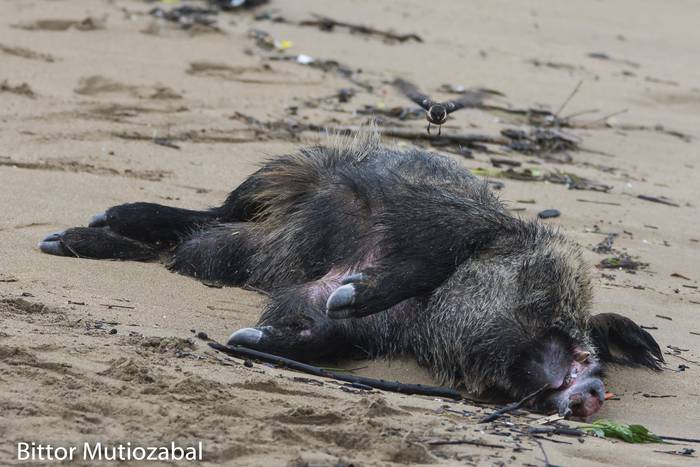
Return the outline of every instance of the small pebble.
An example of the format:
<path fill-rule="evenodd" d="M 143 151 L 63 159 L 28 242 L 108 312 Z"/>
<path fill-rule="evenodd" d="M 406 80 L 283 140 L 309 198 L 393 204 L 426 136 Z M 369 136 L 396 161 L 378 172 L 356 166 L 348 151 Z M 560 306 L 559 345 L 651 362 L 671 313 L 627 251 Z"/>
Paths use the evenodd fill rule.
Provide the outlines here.
<path fill-rule="evenodd" d="M 244 362 L 244 366 L 248 368 L 252 368 L 253 367 L 253 363 L 249 360 L 245 360 Z"/>
<path fill-rule="evenodd" d="M 205 332 L 201 331 L 196 334 L 196 337 L 202 340 L 209 340 L 208 334 Z"/>
<path fill-rule="evenodd" d="M 349 102 L 349 101 L 355 94 L 355 93 L 354 89 L 350 88 L 343 88 L 338 91 L 338 98 L 339 102 L 344 103 Z"/>
<path fill-rule="evenodd" d="M 560 216 L 560 211 L 556 209 L 547 209 L 538 213 L 538 217 L 542 219 L 555 218 Z"/>
<path fill-rule="evenodd" d="M 109 334 L 114 335 L 118 333 L 116 332 L 118 332 L 116 328 L 112 328 L 109 332 Z"/>

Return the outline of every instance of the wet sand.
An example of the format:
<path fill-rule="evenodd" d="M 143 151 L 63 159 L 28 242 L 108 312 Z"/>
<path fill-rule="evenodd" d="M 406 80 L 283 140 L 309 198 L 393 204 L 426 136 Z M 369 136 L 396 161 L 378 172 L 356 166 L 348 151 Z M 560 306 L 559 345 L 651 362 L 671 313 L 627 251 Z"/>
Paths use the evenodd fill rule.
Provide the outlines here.
<path fill-rule="evenodd" d="M 213 288 L 170 272 L 157 263 L 91 261 L 42 255 L 35 245 L 47 233 L 86 223 L 92 214 L 122 202 L 147 201 L 196 209 L 216 205 L 266 159 L 324 139 L 319 133 L 288 131 L 304 124 L 325 127 L 363 124 L 368 118 L 355 112 L 365 105 L 392 107 L 411 104 L 388 83 L 402 75 L 435 95 L 442 84 L 489 87 L 505 94 L 494 102 L 520 107 L 544 106 L 555 112 L 580 81 L 584 82 L 561 115 L 597 109 L 574 120 L 579 123 L 596 122 L 595 128 L 569 130 L 586 150 L 573 152 L 570 164 L 515 153 L 455 155 L 467 168 L 491 168 L 490 157 L 509 158 L 542 173 L 569 172 L 612 187 L 608 192 L 572 190 L 561 184 L 504 179 L 500 195 L 521 216 L 532 217 L 545 208 L 559 208 L 562 217 L 550 220 L 582 245 L 592 266 L 608 256 L 591 251 L 609 233 L 616 233 L 614 247 L 649 265 L 633 273 L 592 268 L 595 291 L 594 313 L 619 312 L 647 327 L 663 348 L 666 365 L 662 373 L 612 367 L 605 384 L 618 397 L 606 403 L 598 417 L 643 425 L 662 435 L 695 438 L 700 410 L 700 214 L 698 207 L 700 96 L 698 4 L 619 1 L 575 5 L 558 2 L 374 2 L 274 1 L 266 8 L 294 23 L 315 14 L 421 36 L 423 41 L 390 42 L 337 28 L 332 33 L 294 24 L 255 20 L 252 13 L 219 14 L 218 30 L 186 30 L 147 15 L 154 4 L 137 1 L 3 1 L 0 19 L 0 197 L 4 210 L 0 228 L 0 464 L 16 464 L 15 442 L 28 440 L 75 446 L 85 441 L 134 442 L 149 445 L 203 441 L 206 465 L 335 465 L 338 461 L 358 465 L 439 464 L 451 465 L 544 464 L 540 441 L 551 463 L 561 465 L 693 465 L 698 459 L 660 453 L 698 445 L 629 445 L 619 441 L 564 438 L 533 440 L 502 425 L 484 426 L 474 422 L 491 408 L 414 396 L 341 389 L 337 382 L 299 380 L 303 375 L 258 364 L 249 367 L 209 350 L 191 329 L 223 341 L 235 329 L 255 323 L 266 297 L 236 288 Z M 518 125 L 502 116 L 476 109 L 455 113 L 442 132 L 493 134 Z M 365 375 L 431 384 L 431 377 L 409 360 L 341 363 Z M 340 62 L 353 70 L 354 84 L 341 74 L 268 57 L 298 54 Z M 253 27 L 294 45 L 284 52 L 262 50 L 247 33 Z M 458 439 L 494 445 L 434 445 L 429 441 Z M 354 88 L 357 94 L 345 104 L 334 98 L 339 88 Z M 641 200 L 639 194 L 672 198 L 678 207 Z M 424 120 L 386 121 L 422 132 Z M 519 427 L 538 416 L 513 418 Z M 387 139 L 387 143 L 409 146 L 411 141 Z M 372 85 L 372 93 L 356 83 Z"/>

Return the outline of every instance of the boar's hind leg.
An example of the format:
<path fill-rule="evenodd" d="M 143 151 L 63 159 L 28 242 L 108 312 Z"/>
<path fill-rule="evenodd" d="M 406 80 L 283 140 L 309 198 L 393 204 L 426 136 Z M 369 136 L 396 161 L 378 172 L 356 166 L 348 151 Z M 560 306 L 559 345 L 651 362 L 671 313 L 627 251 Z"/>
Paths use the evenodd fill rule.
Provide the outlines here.
<path fill-rule="evenodd" d="M 650 334 L 628 318 L 615 313 L 605 313 L 592 316 L 590 320 L 590 331 L 592 340 L 597 348 L 600 359 L 607 362 L 634 365 L 642 365 L 656 370 L 660 369 L 660 365 L 664 360 L 658 344 Z"/>
<path fill-rule="evenodd" d="M 150 246 L 138 241 L 119 235 L 109 229 L 77 227 L 65 231 L 48 235 L 38 244 L 41 251 L 45 253 L 61 256 L 70 256 L 82 258 L 132 260 L 144 260 L 153 259 L 158 256 L 158 251 Z"/>
<path fill-rule="evenodd" d="M 172 252 L 167 265 L 171 270 L 203 280 L 219 282 L 230 285 L 241 285 L 246 283 L 250 276 L 252 266 L 251 259 L 257 247 L 256 239 L 260 237 L 252 233 L 250 223 L 229 223 L 225 224 L 216 224 L 195 233 L 178 245 Z"/>
<path fill-rule="evenodd" d="M 139 260 L 154 259 L 162 251 L 180 241 L 182 237 L 192 230 L 215 220 L 215 211 L 194 211 L 164 206 L 151 203 L 131 203 L 113 207 L 102 213 L 93 216 L 87 227 L 77 227 L 62 232 L 50 234 L 39 243 L 39 248 L 45 253 L 62 256 L 71 256 L 98 259 Z"/>
<path fill-rule="evenodd" d="M 326 316 L 323 308 L 328 292 L 324 284 L 316 282 L 292 287 L 276 292 L 273 296 L 256 327 L 240 329 L 232 334 L 228 341 L 228 345 L 241 345 L 258 350 L 305 361 L 317 361 L 326 358 L 343 356 L 352 347 L 347 345 L 347 336 L 340 324 Z"/>
<path fill-rule="evenodd" d="M 263 209 L 263 205 L 259 198 L 260 193 L 269 187 L 269 183 L 266 178 L 266 174 L 270 171 L 269 165 L 260 169 L 244 181 L 236 188 L 231 192 L 221 207 L 217 208 L 217 213 L 222 221 L 227 222 L 245 222 L 254 221 L 256 217 Z"/>

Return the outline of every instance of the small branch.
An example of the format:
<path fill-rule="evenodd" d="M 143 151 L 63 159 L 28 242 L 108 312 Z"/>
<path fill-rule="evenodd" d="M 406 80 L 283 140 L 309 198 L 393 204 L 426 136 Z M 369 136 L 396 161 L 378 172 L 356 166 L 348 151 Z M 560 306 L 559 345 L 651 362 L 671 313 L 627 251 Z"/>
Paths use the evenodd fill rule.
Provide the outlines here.
<path fill-rule="evenodd" d="M 381 390 L 406 394 L 412 394 L 446 398 L 456 400 L 461 400 L 462 396 L 459 392 L 449 388 L 416 384 L 406 384 L 348 374 L 334 372 L 286 358 L 240 346 L 228 346 L 210 341 L 209 346 L 218 351 L 240 358 L 250 358 L 281 366 L 298 371 L 316 376 L 329 378 L 354 384 L 358 384 Z"/>
<path fill-rule="evenodd" d="M 524 404 L 540 395 L 545 391 L 551 387 L 548 384 L 543 386 L 534 392 L 526 396 L 520 400 L 516 402 L 507 405 L 487 416 L 481 419 L 478 423 L 486 423 L 491 422 L 497 419 L 506 414 L 521 408 Z"/>
<path fill-rule="evenodd" d="M 617 116 L 628 112 L 630 110 L 628 109 L 623 109 L 618 111 L 617 111 L 605 115 L 596 120 L 587 123 L 586 125 L 594 125 L 598 123 L 602 123 L 606 121 L 614 116 Z"/>
<path fill-rule="evenodd" d="M 405 42 L 409 40 L 413 40 L 417 42 L 423 42 L 422 38 L 418 35 L 414 33 L 403 34 L 399 34 L 389 31 L 384 31 L 368 26 L 340 21 L 324 16 L 316 14 L 312 14 L 315 20 L 306 20 L 299 22 L 299 26 L 314 26 L 326 31 L 330 31 L 336 27 L 343 27 L 349 29 L 351 33 L 357 33 L 374 36 L 379 36 L 384 38 L 401 42 Z"/>
<path fill-rule="evenodd" d="M 171 141 L 169 138 L 154 138 L 152 143 L 173 149 L 179 150 L 182 148 Z"/>
<path fill-rule="evenodd" d="M 116 308 L 123 309 L 135 309 L 135 307 L 134 306 L 130 306 L 111 304 L 101 304 L 99 305 L 104 306 L 110 309 Z"/>

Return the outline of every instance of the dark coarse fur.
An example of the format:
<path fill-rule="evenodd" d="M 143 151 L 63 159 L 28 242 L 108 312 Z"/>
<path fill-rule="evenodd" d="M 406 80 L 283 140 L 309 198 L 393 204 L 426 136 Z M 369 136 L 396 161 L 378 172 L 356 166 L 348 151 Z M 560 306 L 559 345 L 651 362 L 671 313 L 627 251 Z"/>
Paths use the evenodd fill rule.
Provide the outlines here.
<path fill-rule="evenodd" d="M 376 132 L 369 131 L 352 139 L 339 137 L 332 145 L 309 148 L 272 160 L 233 191 L 222 206 L 202 213 L 144 203 L 116 206 L 94 220 L 90 228 L 76 228 L 46 239 L 41 248 L 50 253 L 105 258 L 136 259 L 167 253 L 169 268 L 204 280 L 250 286 L 270 292 L 271 298 L 256 328 L 259 332 L 249 344 L 262 350 L 306 360 L 348 356 L 359 353 L 372 356 L 412 355 L 440 381 L 481 394 L 498 392 L 517 398 L 549 381 L 548 366 L 567 365 L 573 348 L 591 353 L 591 359 L 640 364 L 657 369 L 662 355 L 653 337 L 625 318 L 613 314 L 591 317 L 591 283 L 579 249 L 557 231 L 536 221 L 514 218 L 483 182 L 451 159 L 416 149 L 401 151 L 380 146 Z M 328 315 L 337 298 L 346 305 L 348 319 L 333 319 Z M 347 282 L 346 294 L 331 294 Z"/>

